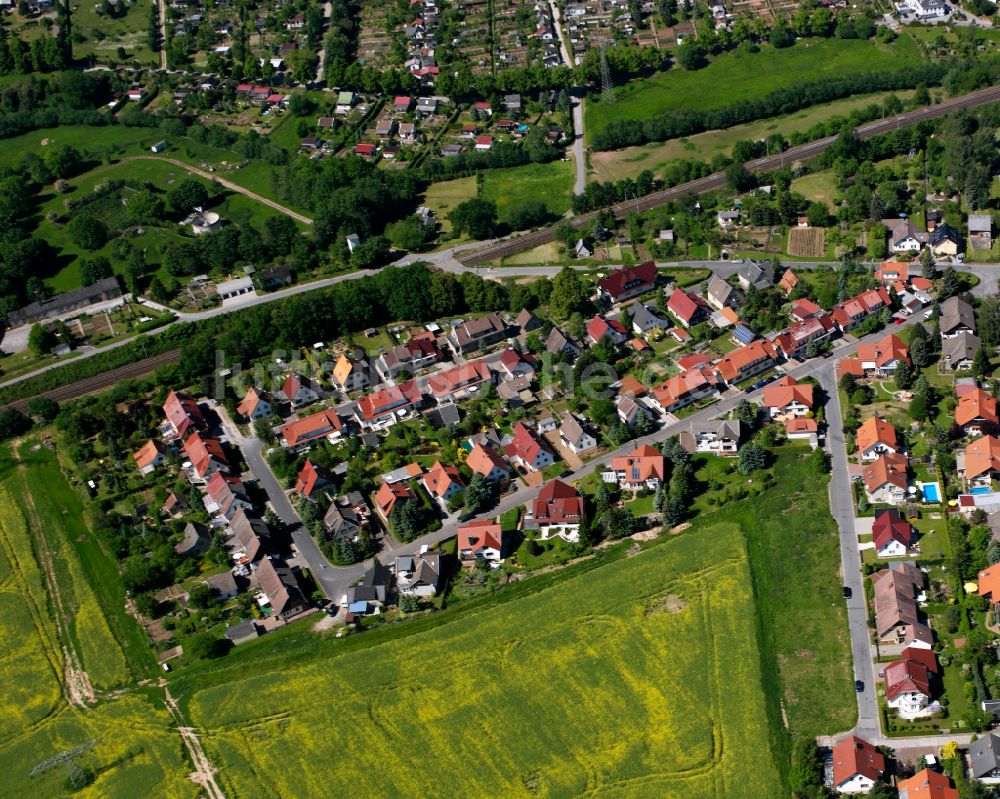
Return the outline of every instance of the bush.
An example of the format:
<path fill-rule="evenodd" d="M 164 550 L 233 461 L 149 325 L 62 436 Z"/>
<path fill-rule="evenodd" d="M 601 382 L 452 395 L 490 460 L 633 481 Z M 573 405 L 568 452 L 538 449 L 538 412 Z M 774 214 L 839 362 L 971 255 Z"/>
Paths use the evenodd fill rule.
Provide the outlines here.
<path fill-rule="evenodd" d="M 86 250 L 92 251 L 102 248 L 107 241 L 109 233 L 107 226 L 104 222 L 88 215 L 81 214 L 72 218 L 67 226 L 67 231 L 74 244 Z"/>

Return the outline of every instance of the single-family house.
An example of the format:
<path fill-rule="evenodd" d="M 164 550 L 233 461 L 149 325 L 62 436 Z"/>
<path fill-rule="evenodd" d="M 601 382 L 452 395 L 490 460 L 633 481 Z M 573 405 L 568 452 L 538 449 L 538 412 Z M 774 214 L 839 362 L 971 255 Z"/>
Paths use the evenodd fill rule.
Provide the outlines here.
<path fill-rule="evenodd" d="M 940 304 L 939 325 L 942 338 L 947 339 L 955 337 L 964 332 L 965 333 L 976 334 L 976 325 L 974 311 L 970 304 L 958 296 L 953 296 L 946 299 Z"/>
<path fill-rule="evenodd" d="M 500 525 L 492 520 L 486 519 L 470 522 L 458 528 L 457 535 L 457 550 L 459 559 L 464 562 L 471 562 L 481 558 L 491 563 L 502 563 L 504 546 L 503 533 Z"/>
<path fill-rule="evenodd" d="M 729 231 L 734 229 L 738 226 L 740 218 L 740 211 L 735 210 L 719 210 L 717 213 L 717 223 L 720 228 L 725 231 Z"/>
<path fill-rule="evenodd" d="M 936 656 L 931 650 L 905 648 L 899 659 L 885 666 L 884 671 L 886 703 L 888 707 L 897 711 L 902 718 L 912 719 L 921 716 L 933 699 L 933 692 L 931 682 L 938 669 Z M 910 793 L 914 798 L 921 795 L 919 791 Z"/>
<path fill-rule="evenodd" d="M 609 466 L 602 474 L 602 481 L 616 484 L 623 489 L 636 490 L 644 488 L 655 490 L 659 488 L 665 480 L 666 472 L 665 458 L 659 450 L 648 444 L 639 447 L 626 455 L 616 456 L 611 459 Z"/>
<path fill-rule="evenodd" d="M 371 512 L 367 503 L 359 492 L 350 492 L 346 495 L 337 498 L 332 502 L 323 519 L 324 526 L 334 540 L 357 540 L 362 529 L 368 525 Z"/>
<path fill-rule="evenodd" d="M 163 406 L 166 419 L 166 431 L 168 436 L 172 438 L 183 438 L 193 430 L 204 430 L 207 423 L 197 403 L 191 398 L 184 394 L 172 390 L 168 395 Z"/>
<path fill-rule="evenodd" d="M 271 416 L 272 412 L 272 406 L 266 397 L 266 393 L 260 390 L 255 387 L 251 386 L 247 391 L 243 398 L 236 408 L 238 414 L 251 422 L 263 418 L 267 418 Z"/>
<path fill-rule="evenodd" d="M 310 606 L 303 595 L 292 570 L 285 566 L 275 566 L 269 559 L 263 559 L 259 563 L 254 574 L 254 579 L 261 592 L 265 595 L 275 617 L 283 620 L 303 612 Z"/>
<path fill-rule="evenodd" d="M 289 372 L 284 381 L 281 388 L 277 393 L 278 397 L 289 404 L 293 411 L 319 400 L 321 395 L 318 388 L 311 379 L 294 372 Z"/>
<path fill-rule="evenodd" d="M 803 417 L 812 412 L 814 407 L 814 386 L 810 383 L 798 383 L 792 376 L 786 375 L 777 381 L 765 387 L 763 394 L 763 405 L 772 419 L 782 419 Z"/>
<path fill-rule="evenodd" d="M 710 420 L 702 422 L 691 422 L 686 430 L 682 431 L 679 436 L 680 445 L 690 454 L 705 453 L 723 456 L 736 456 L 743 437 L 744 431 L 742 423 L 738 420 Z"/>
<path fill-rule="evenodd" d="M 902 645 L 930 649 L 933 642 L 933 636 L 928 626 L 922 621 L 918 612 L 917 597 L 923 592 L 924 576 L 920 568 L 910 561 L 893 561 L 887 567 L 870 576 L 874 587 L 873 602 L 876 620 L 875 628 L 880 643 L 884 645 Z"/>
<path fill-rule="evenodd" d="M 476 443 L 472 448 L 466 459 L 466 466 L 475 474 L 480 474 L 488 480 L 499 482 L 510 477 L 511 473 L 510 467 L 498 452 L 492 447 Z"/>
<path fill-rule="evenodd" d="M 779 288 L 784 292 L 786 296 L 790 296 L 792 292 L 798 284 L 799 282 L 798 278 L 790 268 L 787 268 L 778 283 Z"/>
<path fill-rule="evenodd" d="M 908 218 L 886 218 L 882 220 L 888 235 L 888 247 L 894 253 L 914 252 L 919 251 L 928 240 L 928 234 L 922 231 Z"/>
<path fill-rule="evenodd" d="M 236 597 L 239 591 L 233 572 L 226 571 L 209 577 L 202 581 L 204 585 L 208 587 L 215 602 L 225 602 Z"/>
<path fill-rule="evenodd" d="M 597 439 L 589 432 L 585 428 L 574 415 L 568 413 L 563 417 L 563 421 L 558 430 L 558 435 L 561 443 L 575 454 L 586 452 L 597 447 Z"/>
<path fill-rule="evenodd" d="M 457 494 L 461 493 L 465 488 L 457 467 L 444 465 L 439 459 L 429 471 L 423 475 L 424 485 L 430 495 L 445 505 Z"/>
<path fill-rule="evenodd" d="M 560 480 L 556 479 L 545 484 L 541 489 L 536 499 L 529 504 L 523 527 L 527 530 L 538 530 L 542 541 L 557 536 L 571 543 L 579 541 L 579 528 L 584 516 L 584 507 L 583 500 L 576 489 Z"/>
<path fill-rule="evenodd" d="M 901 450 L 896 431 L 890 423 L 876 415 L 870 418 L 861 425 L 856 432 L 855 437 L 856 447 L 862 461 L 872 461 L 884 454 L 894 454 Z"/>
<path fill-rule="evenodd" d="M 663 329 L 671 324 L 658 314 L 655 309 L 638 301 L 634 301 L 628 308 L 628 315 L 631 321 L 633 331 L 637 335 L 644 335 L 655 329 Z"/>
<path fill-rule="evenodd" d="M 133 458 L 140 473 L 144 475 L 152 473 L 158 465 L 162 464 L 166 458 L 167 450 L 165 446 L 158 441 L 153 440 L 149 440 L 143 447 L 133 454 Z"/>
<path fill-rule="evenodd" d="M 952 784 L 949 777 L 939 772 L 925 768 L 912 777 L 898 782 L 897 787 L 900 799 L 959 799 L 959 792 Z M 930 2 L 930 0 L 923 0 L 923 2 Z"/>
<path fill-rule="evenodd" d="M 363 397 L 356 402 L 355 421 L 364 429 L 368 430 L 392 425 L 399 419 L 407 416 L 422 403 L 422 394 L 415 380 L 411 380 L 391 386 Z"/>
<path fill-rule="evenodd" d="M 342 434 L 343 425 L 336 410 L 332 409 L 326 409 L 305 417 L 284 424 L 279 430 L 283 445 L 288 448 L 295 448 L 304 447 L 324 439 L 332 442 Z"/>
<path fill-rule="evenodd" d="M 526 308 L 521 310 L 515 320 L 515 325 L 520 329 L 522 333 L 528 333 L 543 327 L 542 321 L 529 310 Z"/>
<path fill-rule="evenodd" d="M 970 442 L 958 456 L 958 469 L 968 484 L 973 485 L 989 485 L 993 479 L 1000 478 L 1000 441 L 992 435 L 983 435 Z"/>
<path fill-rule="evenodd" d="M 909 264 L 905 262 L 891 261 L 885 261 L 880 263 L 874 274 L 875 279 L 889 287 L 897 282 L 907 282 L 909 279 Z"/>
<path fill-rule="evenodd" d="M 875 545 L 876 553 L 879 558 L 898 557 L 905 557 L 913 539 L 913 530 L 910 524 L 900 513 L 896 508 L 876 510 L 872 529 L 873 541 Z"/>
<path fill-rule="evenodd" d="M 250 513 L 244 508 L 239 508 L 229 522 L 229 527 L 234 536 L 237 552 L 242 553 L 241 560 L 248 563 L 252 563 L 265 555 L 270 539 L 270 532 L 266 524 L 259 518 Z"/>
<path fill-rule="evenodd" d="M 395 96 L 393 103 L 393 107 L 397 113 L 406 113 L 410 111 L 413 106 L 413 99 L 409 96 Z"/>
<path fill-rule="evenodd" d="M 394 379 L 404 371 L 411 376 L 441 360 L 442 354 L 432 333 L 427 333 L 412 338 L 403 344 L 395 346 L 381 354 L 374 362 L 375 369 L 384 380 Z"/>
<path fill-rule="evenodd" d="M 656 285 L 657 273 L 655 262 L 647 261 L 635 266 L 612 269 L 610 273 L 598 282 L 598 297 L 611 303 L 616 304 L 638 296 L 654 289 Z"/>
<path fill-rule="evenodd" d="M 341 91 L 338 95 L 334 113 L 343 115 L 350 113 L 356 103 L 356 98 L 354 93 L 349 91 Z"/>
<path fill-rule="evenodd" d="M 333 384 L 346 393 L 364 390 L 370 383 L 368 364 L 363 358 L 350 358 L 346 353 L 342 353 L 339 358 L 332 372 L 331 379 Z"/>
<path fill-rule="evenodd" d="M 606 337 L 617 346 L 623 343 L 630 337 L 622 322 L 616 319 L 607 320 L 599 315 L 595 315 L 587 325 L 586 332 L 588 341 L 594 346 Z"/>
<path fill-rule="evenodd" d="M 881 752 L 872 744 L 851 734 L 835 746 L 832 751 L 833 771 L 833 788 L 839 793 L 845 794 L 868 793 L 885 773 L 885 759 Z"/>
<path fill-rule="evenodd" d="M 668 301 L 667 309 L 685 329 L 693 326 L 706 319 L 710 312 L 710 306 L 696 293 L 684 290 L 678 287 L 674 289 Z"/>
<path fill-rule="evenodd" d="M 901 363 L 910 364 L 910 359 L 907 346 L 896 334 L 890 333 L 875 343 L 866 343 L 862 342 L 857 345 L 857 353 L 854 359 L 844 359 L 839 367 L 841 374 L 850 373 L 866 377 L 885 377 L 894 375 L 896 370 Z"/>
<path fill-rule="evenodd" d="M 934 228 L 929 235 L 929 245 L 933 254 L 938 257 L 953 257 L 960 252 L 962 244 L 961 236 L 956 229 L 947 223 L 942 223 Z"/>
<path fill-rule="evenodd" d="M 762 291 L 772 287 L 775 283 L 774 266 L 772 262 L 762 262 L 746 261 L 737 271 L 737 278 L 740 286 L 744 291 L 748 291 L 752 288 Z"/>
<path fill-rule="evenodd" d="M 506 338 L 507 332 L 506 325 L 495 312 L 483 317 L 462 322 L 454 327 L 448 340 L 451 347 L 458 354 L 464 354 L 496 343 Z"/>
<path fill-rule="evenodd" d="M 503 446 L 503 450 L 509 461 L 530 471 L 540 471 L 555 462 L 555 457 L 546 444 L 529 428 L 523 422 L 518 421 L 514 428 L 513 435 L 508 443 Z"/>
<path fill-rule="evenodd" d="M 206 480 L 217 471 L 229 472 L 229 465 L 220 441 L 212 436 L 202 436 L 199 432 L 194 432 L 184 441 L 183 448 L 186 458 L 195 477 Z"/>
<path fill-rule="evenodd" d="M 373 497 L 376 509 L 384 521 L 388 522 L 393 511 L 399 503 L 415 500 L 415 495 L 408 485 L 402 482 L 390 484 L 383 482 Z"/>
<path fill-rule="evenodd" d="M 367 570 L 358 583 L 348 588 L 341 600 L 340 604 L 348 609 L 349 613 L 366 614 L 387 604 L 390 598 L 393 579 L 393 575 L 389 568 L 376 560 L 372 567 Z"/>
<path fill-rule="evenodd" d="M 311 460 L 307 459 L 303 467 L 298 473 L 294 491 L 303 498 L 311 500 L 318 491 L 330 485 L 331 481 L 329 477 L 323 469 L 314 465 Z"/>
<path fill-rule="evenodd" d="M 564 354 L 573 359 L 580 354 L 581 348 L 561 330 L 557 327 L 553 327 L 550 331 L 545 343 L 545 351 L 554 355 L 560 355 Z"/>
<path fill-rule="evenodd" d="M 785 419 L 784 424 L 786 438 L 791 441 L 808 441 L 812 449 L 818 448 L 818 425 L 815 419 L 811 418 L 799 418 L 791 417 Z"/>
<path fill-rule="evenodd" d="M 211 545 L 211 539 L 207 527 L 194 522 L 187 522 L 182 533 L 182 538 L 174 547 L 176 553 L 182 557 L 190 557 L 207 551 Z"/>
<path fill-rule="evenodd" d="M 252 505 L 239 478 L 225 476 L 220 470 L 211 475 L 206 484 L 206 494 L 202 499 L 208 514 L 217 515 L 230 521 L 239 509 L 252 510 Z"/>
<path fill-rule="evenodd" d="M 981 340 L 973 333 L 963 331 L 942 340 L 942 362 L 950 369 L 954 371 L 967 371 L 971 369 L 976 355 L 982 347 Z"/>
<path fill-rule="evenodd" d="M 908 461 L 905 455 L 895 453 L 881 455 L 864 467 L 862 475 L 869 503 L 884 503 L 898 505 L 904 501 L 907 495 L 908 481 L 907 475 Z"/>
<path fill-rule="evenodd" d="M 800 298 L 793 301 L 790 314 L 791 319 L 795 322 L 801 322 L 807 319 L 820 316 L 825 315 L 825 311 L 813 301 L 807 298 Z"/>
<path fill-rule="evenodd" d="M 587 237 L 580 237 L 574 246 L 574 256 L 577 258 L 591 258 L 594 254 L 594 249 L 593 242 Z"/>
<path fill-rule="evenodd" d="M 422 551 L 415 555 L 397 557 L 395 561 L 395 573 L 398 592 L 402 595 L 412 595 L 421 598 L 429 598 L 435 596 L 440 586 L 441 568 L 440 553 L 436 551 Z"/>
<path fill-rule="evenodd" d="M 713 274 L 706 288 L 706 297 L 709 304 L 716 309 L 731 308 L 739 308 L 746 298 L 741 290 L 718 275 Z"/>
<path fill-rule="evenodd" d="M 969 744 L 968 757 L 973 778 L 987 785 L 995 785 L 1000 784 L 1000 734 L 992 732 L 987 732 Z"/>
<path fill-rule="evenodd" d="M 955 422 L 968 435 L 978 435 L 982 433 L 984 425 L 988 425 L 994 430 L 1000 421 L 996 398 L 977 387 L 960 395 L 955 411 Z"/>

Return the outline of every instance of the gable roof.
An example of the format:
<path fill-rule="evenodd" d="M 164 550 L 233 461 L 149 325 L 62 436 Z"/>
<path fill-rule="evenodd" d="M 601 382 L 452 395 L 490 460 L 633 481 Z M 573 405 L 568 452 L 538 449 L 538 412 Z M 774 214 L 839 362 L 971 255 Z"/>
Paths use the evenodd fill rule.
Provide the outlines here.
<path fill-rule="evenodd" d="M 951 781 L 947 776 L 926 768 L 909 778 L 896 783 L 899 794 L 899 799 L 959 799 L 959 794 L 957 789 L 951 786 Z"/>
<path fill-rule="evenodd" d="M 538 438 L 523 422 L 519 421 L 514 428 L 512 440 L 503 448 L 505 453 L 510 457 L 519 457 L 526 463 L 533 463 L 542 449 L 547 449 Z"/>
<path fill-rule="evenodd" d="M 813 407 L 814 395 L 814 386 L 809 383 L 799 384 L 791 375 L 786 375 L 779 380 L 765 387 L 763 394 L 763 406 L 769 408 L 785 408 L 793 402 L 798 402 L 810 409 Z"/>
<path fill-rule="evenodd" d="M 993 600 L 994 604 L 1000 604 L 1000 565 L 994 565 L 980 571 L 977 576 L 978 588 L 978 594 L 983 597 L 989 597 Z"/>
<path fill-rule="evenodd" d="M 787 268 L 783 274 L 781 279 L 779 282 L 779 287 L 785 292 L 786 296 L 789 295 L 798 283 L 798 278 L 790 268 Z"/>
<path fill-rule="evenodd" d="M 167 419 L 180 436 L 184 436 L 192 426 L 203 428 L 205 424 L 205 419 L 199 407 L 195 401 L 186 395 L 172 390 L 168 395 L 163 405 L 163 409 Z"/>
<path fill-rule="evenodd" d="M 957 334 L 942 341 L 942 355 L 947 363 L 954 365 L 965 360 L 972 361 L 982 347 L 981 339 L 973 333 L 963 330 Z"/>
<path fill-rule="evenodd" d="M 896 508 L 876 510 L 875 520 L 872 529 L 873 540 L 877 550 L 881 550 L 893 540 L 908 548 L 912 539 L 912 529 L 909 523 L 905 520 Z"/>
<path fill-rule="evenodd" d="M 236 409 L 239 414 L 249 418 L 256 410 L 261 401 L 265 401 L 262 393 L 255 387 L 251 386 L 247 391 L 244 397 L 238 405 Z"/>
<path fill-rule="evenodd" d="M 907 562 L 891 563 L 889 567 L 880 571 L 871 576 L 874 588 L 873 603 L 876 615 L 876 631 L 882 637 L 899 624 L 910 626 L 919 625 L 916 600 L 917 590 L 923 586 L 923 574 L 914 564 Z"/>
<path fill-rule="evenodd" d="M 319 471 L 312 463 L 310 459 L 307 459 L 303 467 L 298 474 L 295 489 L 300 495 L 308 498 L 319 484 L 323 483 L 324 479 Z"/>
<path fill-rule="evenodd" d="M 758 339 L 745 346 L 736 349 L 717 362 L 716 367 L 720 375 L 728 382 L 738 379 L 745 368 L 754 363 L 765 358 L 776 360 L 777 354 L 772 343 L 764 339 Z"/>
<path fill-rule="evenodd" d="M 924 664 L 912 659 L 901 659 L 888 664 L 884 670 L 886 690 L 886 700 L 892 701 L 902 694 L 916 692 L 929 698 L 932 696 L 930 686 L 930 672 Z"/>
<path fill-rule="evenodd" d="M 494 549 L 501 552 L 503 536 L 501 525 L 491 520 L 475 520 L 457 529 L 457 547 L 459 552 L 470 551 L 473 555 L 484 549 Z"/>
<path fill-rule="evenodd" d="M 195 432 L 185 441 L 183 447 L 185 454 L 197 474 L 202 477 L 206 475 L 213 461 L 221 467 L 228 467 L 228 462 L 219 440 L 212 437 L 202 437 L 199 433 Z"/>
<path fill-rule="evenodd" d="M 864 776 L 873 781 L 877 781 L 885 770 L 885 760 L 883 755 L 869 742 L 852 735 L 846 738 L 835 746 L 832 753 L 833 763 L 833 779 L 834 787 L 839 786 L 858 775 Z"/>
<path fill-rule="evenodd" d="M 554 479 L 543 486 L 533 503 L 533 516 L 536 522 L 541 521 L 548 524 L 573 523 L 578 523 L 582 521 L 583 513 L 583 501 L 576 489 L 560 480 Z"/>
<path fill-rule="evenodd" d="M 792 305 L 791 316 L 799 320 L 803 320 L 823 313 L 823 309 L 813 301 L 807 298 L 801 298 L 794 301 Z"/>
<path fill-rule="evenodd" d="M 291 609 L 296 605 L 304 605 L 305 601 L 297 582 L 290 569 L 286 567 L 275 568 L 271 561 L 263 558 L 257 567 L 255 574 L 256 580 L 262 592 L 267 596 L 275 614 L 280 615 Z"/>
<path fill-rule="evenodd" d="M 394 411 L 414 405 L 419 403 L 422 399 L 419 387 L 413 379 L 404 383 L 395 385 L 363 397 L 357 403 L 357 408 L 364 420 L 370 421 Z"/>
<path fill-rule="evenodd" d="M 343 352 L 333 370 L 333 379 L 340 385 L 345 385 L 352 373 L 362 369 L 364 365 L 349 358 Z"/>
<path fill-rule="evenodd" d="M 424 484 L 430 494 L 435 497 L 441 498 L 449 491 L 452 485 L 457 483 L 460 487 L 464 487 L 458 469 L 453 466 L 445 466 L 439 459 L 423 477 Z"/>
<path fill-rule="evenodd" d="M 690 323 L 699 312 L 708 312 L 708 305 L 699 295 L 676 287 L 668 301 L 667 307 L 670 312 L 685 323 Z"/>
<path fill-rule="evenodd" d="M 599 281 L 598 285 L 600 290 L 615 299 L 624 294 L 632 291 L 641 286 L 651 288 L 655 285 L 657 273 L 655 261 L 647 261 L 632 267 L 624 267 L 620 269 L 613 269 L 609 275 Z"/>
<path fill-rule="evenodd" d="M 389 518 L 397 503 L 401 501 L 406 501 L 413 498 L 413 494 L 409 487 L 404 483 L 399 483 L 391 484 L 383 482 L 372 499 L 385 517 Z"/>
<path fill-rule="evenodd" d="M 158 441 L 150 440 L 142 447 L 132 455 L 138 468 L 143 469 L 151 465 L 159 457 L 165 454 L 166 450 L 164 446 Z"/>
<path fill-rule="evenodd" d="M 908 348 L 900 338 L 892 332 L 878 341 L 871 343 L 858 343 L 857 348 L 857 357 L 862 362 L 872 362 L 880 368 L 894 361 L 910 362 Z"/>
<path fill-rule="evenodd" d="M 955 412 L 956 423 L 963 427 L 976 420 L 980 419 L 986 422 L 998 423 L 997 401 L 994 397 L 977 387 L 963 394 L 959 399 Z"/>
<path fill-rule="evenodd" d="M 899 448 L 896 431 L 893 426 L 878 416 L 872 416 L 858 428 L 855 437 L 856 445 L 859 452 L 864 452 L 877 444 L 882 444 L 894 450 Z"/>
<path fill-rule="evenodd" d="M 438 398 L 446 397 L 463 389 L 487 381 L 491 379 L 491 372 L 484 359 L 464 363 L 445 371 L 432 374 L 428 379 L 428 386 L 432 395 Z"/>
<path fill-rule="evenodd" d="M 630 483 L 639 483 L 654 478 L 663 481 L 666 473 L 665 458 L 659 450 L 648 444 L 639 447 L 626 455 L 613 457 L 610 464 L 612 471 L 624 473 L 626 481 Z"/>
<path fill-rule="evenodd" d="M 332 409 L 326 409 L 286 424 L 281 427 L 281 436 L 288 446 L 296 446 L 326 437 L 342 429 L 342 424 L 336 411 Z"/>
<path fill-rule="evenodd" d="M 1000 440 L 991 435 L 985 435 L 974 440 L 965 447 L 965 479 L 972 479 L 989 472 L 1000 472 Z"/>
<path fill-rule="evenodd" d="M 908 459 L 904 455 L 896 453 L 882 454 L 874 461 L 865 467 L 863 471 L 863 479 L 868 492 L 873 493 L 889 483 L 905 491 L 907 487 L 907 473 Z"/>
<path fill-rule="evenodd" d="M 976 779 L 991 775 L 993 771 L 1000 769 L 1000 736 L 992 732 L 988 732 L 980 738 L 969 745 L 969 752 L 972 774 Z"/>
<path fill-rule="evenodd" d="M 951 296 L 940 304 L 939 326 L 943 333 L 948 333 L 960 328 L 967 329 L 972 332 L 976 331 L 975 316 L 971 305 L 958 296 Z"/>
<path fill-rule="evenodd" d="M 495 469 L 499 468 L 509 475 L 511 471 L 510 467 L 497 451 L 492 448 L 476 443 L 466 459 L 466 465 L 475 473 L 488 477 Z"/>

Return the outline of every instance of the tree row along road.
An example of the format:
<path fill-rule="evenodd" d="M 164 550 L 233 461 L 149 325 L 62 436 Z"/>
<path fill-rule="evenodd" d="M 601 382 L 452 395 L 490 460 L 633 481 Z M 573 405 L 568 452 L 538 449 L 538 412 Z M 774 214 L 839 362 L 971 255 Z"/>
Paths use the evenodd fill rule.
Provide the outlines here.
<path fill-rule="evenodd" d="M 1000 87 L 993 86 L 904 114 L 856 127 L 855 131 L 859 138 L 867 139 L 923 121 L 941 117 L 957 110 L 972 108 L 1000 101 Z M 726 183 L 725 173 L 717 172 L 710 175 L 632 200 L 612 205 L 610 209 L 616 218 L 622 219 L 629 213 L 647 211 L 690 193 L 701 194 L 724 187 Z M 458 260 L 468 266 L 484 263 L 549 242 L 554 238 L 556 227 L 552 226 L 510 238 L 463 256 Z M 813 158 L 821 153 L 837 140 L 837 136 L 830 136 L 788 149 L 782 153 L 753 160 L 746 163 L 747 169 L 753 172 L 766 172 L 793 162 Z M 601 211 L 594 211 L 575 216 L 568 220 L 574 228 L 582 228 L 594 220 Z"/>

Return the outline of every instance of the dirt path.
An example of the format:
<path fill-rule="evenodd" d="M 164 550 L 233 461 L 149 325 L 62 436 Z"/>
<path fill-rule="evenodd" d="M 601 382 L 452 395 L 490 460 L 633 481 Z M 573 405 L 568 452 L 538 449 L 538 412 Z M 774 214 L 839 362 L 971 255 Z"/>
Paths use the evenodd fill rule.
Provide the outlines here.
<path fill-rule="evenodd" d="M 189 776 L 192 781 L 203 788 L 209 799 L 227 799 L 216 781 L 215 776 L 217 770 L 208 758 L 203 749 L 199 738 L 193 727 L 183 725 L 182 715 L 165 682 L 162 678 L 159 685 L 164 689 L 166 707 L 178 725 L 178 731 L 196 769 Z"/>
<path fill-rule="evenodd" d="M 166 57 L 165 48 L 167 44 L 166 12 L 165 8 L 166 4 L 165 0 L 154 0 L 158 3 L 160 25 L 161 47 L 159 52 L 160 66 L 161 71 L 166 69 Z"/>
<path fill-rule="evenodd" d="M 177 159 L 162 156 L 146 155 L 136 155 L 123 158 L 119 163 L 140 160 L 158 161 L 169 163 L 205 179 L 219 184 L 232 191 L 239 193 L 276 210 L 304 224 L 311 225 L 313 220 L 274 201 L 257 194 L 235 183 L 217 175 L 195 167 Z"/>

